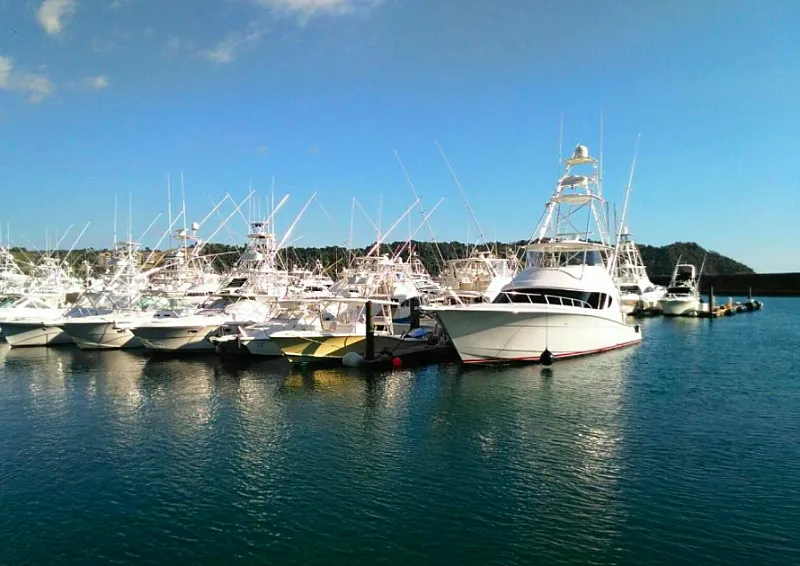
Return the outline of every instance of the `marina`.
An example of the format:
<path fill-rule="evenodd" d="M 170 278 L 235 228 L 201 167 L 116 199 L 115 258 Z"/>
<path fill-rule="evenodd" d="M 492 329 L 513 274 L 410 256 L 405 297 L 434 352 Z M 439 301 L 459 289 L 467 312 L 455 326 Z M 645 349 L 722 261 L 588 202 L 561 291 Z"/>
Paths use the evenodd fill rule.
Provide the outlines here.
<path fill-rule="evenodd" d="M 800 153 L 798 2 L 599 2 L 426 0 L 0 0 L 0 422 L 0 566 L 166 565 L 454 566 L 765 566 L 800 565 L 800 258 L 791 157 Z"/>

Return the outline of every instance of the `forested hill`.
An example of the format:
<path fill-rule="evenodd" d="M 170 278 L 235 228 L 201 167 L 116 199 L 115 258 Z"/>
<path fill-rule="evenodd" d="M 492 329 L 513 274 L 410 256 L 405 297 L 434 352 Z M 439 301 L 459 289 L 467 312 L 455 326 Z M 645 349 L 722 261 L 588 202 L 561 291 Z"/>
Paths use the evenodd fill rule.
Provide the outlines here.
<path fill-rule="evenodd" d="M 693 242 L 677 242 L 666 246 L 659 247 L 643 245 L 639 246 L 644 262 L 651 276 L 670 276 L 678 260 L 696 265 L 699 270 L 706 252 L 704 248 Z M 413 242 L 412 248 L 417 254 L 430 272 L 435 274 L 440 272 L 442 260 L 465 258 L 469 252 L 466 244 L 459 242 L 444 242 L 436 244 L 429 242 Z M 340 265 L 349 257 L 345 248 L 337 247 L 325 247 L 323 248 L 287 248 L 289 261 L 304 264 L 319 257 L 324 265 Z M 707 256 L 703 274 L 717 274 L 722 275 L 755 273 L 753 269 L 728 257 L 710 251 Z M 508 253 L 518 255 L 518 249 L 527 243 L 522 241 L 509 244 L 497 242 L 488 245 L 493 247 L 498 255 L 504 256 Z M 394 242 L 383 248 L 387 251 L 400 249 L 405 242 Z M 367 251 L 363 248 L 355 251 L 359 253 Z M 407 257 L 407 251 L 403 255 Z"/>
<path fill-rule="evenodd" d="M 670 276 L 679 257 L 682 262 L 694 264 L 699 268 L 707 251 L 695 243 L 678 242 L 662 247 L 639 245 L 643 259 L 651 276 Z M 413 242 L 407 247 L 404 242 L 395 242 L 382 246 L 381 253 L 403 249 L 402 257 L 407 258 L 411 249 L 418 255 L 430 273 L 437 274 L 441 271 L 442 260 L 466 258 L 474 247 L 455 241 L 435 244 L 430 242 Z M 351 250 L 338 246 L 322 247 L 290 247 L 283 250 L 282 256 L 287 267 L 312 265 L 318 259 L 333 272 L 339 272 L 348 265 L 351 257 L 365 253 L 371 246 Z M 708 252 L 704 273 L 711 275 L 753 274 L 753 270 L 747 266 L 715 252 Z M 242 248 L 231 245 L 208 243 L 203 250 L 208 254 L 222 254 L 215 258 L 215 265 L 223 270 L 235 262 Z M 94 265 L 99 260 L 104 250 L 74 250 L 69 257 L 69 262 L 76 268 L 85 260 Z M 497 242 L 488 244 L 498 256 L 520 255 L 520 248 L 527 242 L 521 241 L 510 243 Z M 12 252 L 27 266 L 38 254 L 19 248 L 12 248 Z M 62 258 L 67 252 L 55 252 Z M 488 249 L 486 245 L 479 249 Z"/>
<path fill-rule="evenodd" d="M 639 244 L 639 249 L 648 272 L 652 276 L 670 276 L 679 258 L 681 262 L 695 265 L 699 269 L 707 252 L 703 273 L 709 275 L 753 274 L 754 270 L 746 265 L 713 251 L 707 251 L 697 243 L 691 242 L 677 242 L 666 246 L 658 247 Z"/>

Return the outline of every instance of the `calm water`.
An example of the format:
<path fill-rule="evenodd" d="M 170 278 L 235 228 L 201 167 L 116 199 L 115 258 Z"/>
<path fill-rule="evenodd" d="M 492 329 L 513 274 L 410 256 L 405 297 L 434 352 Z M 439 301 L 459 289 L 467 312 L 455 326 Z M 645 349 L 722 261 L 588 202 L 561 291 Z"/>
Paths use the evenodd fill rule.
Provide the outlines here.
<path fill-rule="evenodd" d="M 548 564 L 571 563 L 661 564 L 800 564 L 800 299 L 767 299 L 767 310 L 716 321 L 652 319 L 643 322 L 646 340 L 638 347 L 591 358 L 557 362 L 549 371 L 537 366 L 465 369 L 452 365 L 366 377 L 351 370 L 295 371 L 275 361 L 231 366 L 211 357 L 163 360 L 125 352 L 82 352 L 72 348 L 15 350 L 0 344 L 0 564 L 174 563 L 191 564 Z"/>

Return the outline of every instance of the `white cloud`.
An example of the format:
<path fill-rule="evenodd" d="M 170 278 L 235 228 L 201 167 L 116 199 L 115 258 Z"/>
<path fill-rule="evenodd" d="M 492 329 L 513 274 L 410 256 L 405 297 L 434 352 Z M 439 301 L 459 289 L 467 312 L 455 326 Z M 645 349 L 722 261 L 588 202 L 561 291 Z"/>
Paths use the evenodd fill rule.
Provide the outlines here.
<path fill-rule="evenodd" d="M 47 34 L 51 36 L 56 36 L 60 34 L 64 26 L 67 24 L 74 14 L 77 6 L 77 0 L 44 0 L 41 5 L 37 13 L 37 18 L 40 24 Z"/>
<path fill-rule="evenodd" d="M 108 88 L 109 82 L 107 76 L 103 75 L 102 76 L 90 77 L 85 78 L 81 81 L 81 85 L 85 88 L 91 90 L 102 90 Z"/>
<path fill-rule="evenodd" d="M 319 11 L 332 12 L 345 12 L 351 10 L 357 2 L 354 0 L 252 0 L 256 4 L 268 8 L 290 12 L 299 12 L 307 14 L 312 14 Z"/>
<path fill-rule="evenodd" d="M 221 41 L 212 49 L 206 49 L 201 51 L 201 55 L 208 60 L 218 64 L 226 64 L 231 62 L 238 58 L 241 54 L 254 48 L 262 39 L 265 32 L 262 30 L 255 30 L 246 34 L 236 33 L 231 34 Z"/>
<path fill-rule="evenodd" d="M 45 75 L 20 72 L 14 70 L 12 58 L 0 56 L 0 90 L 22 92 L 28 94 L 28 101 L 34 103 L 39 102 L 52 93 L 54 89 L 52 82 Z"/>

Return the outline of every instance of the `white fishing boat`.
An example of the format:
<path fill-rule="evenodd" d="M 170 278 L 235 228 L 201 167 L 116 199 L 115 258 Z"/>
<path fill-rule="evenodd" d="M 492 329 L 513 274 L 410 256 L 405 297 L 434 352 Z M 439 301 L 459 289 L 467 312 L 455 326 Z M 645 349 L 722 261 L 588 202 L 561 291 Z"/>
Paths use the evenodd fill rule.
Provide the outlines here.
<path fill-rule="evenodd" d="M 699 282 L 695 266 L 690 264 L 678 263 L 675 268 L 665 295 L 658 303 L 665 316 L 693 316 L 700 307 Z"/>
<path fill-rule="evenodd" d="M 0 246 L 0 300 L 11 298 L 16 299 L 22 294 L 30 279 L 21 269 L 15 257 L 7 247 Z"/>
<path fill-rule="evenodd" d="M 340 363 L 350 353 L 364 355 L 366 347 L 367 321 L 367 302 L 369 301 L 374 340 L 374 350 L 377 355 L 388 353 L 398 354 L 410 348 L 426 343 L 425 337 L 414 337 L 399 333 L 394 327 L 392 320 L 392 308 L 397 303 L 374 296 L 370 298 L 340 299 L 336 305 L 338 311 L 334 317 L 328 309 L 325 317 L 320 319 L 320 328 L 309 330 L 280 330 L 269 334 L 270 341 L 276 345 L 291 363 L 321 364 Z"/>
<path fill-rule="evenodd" d="M 441 278 L 448 302 L 465 304 L 476 303 L 490 303 L 495 299 L 502 288 L 510 282 L 518 272 L 518 262 L 515 257 L 499 258 L 491 251 L 487 250 L 481 251 L 475 249 L 469 257 L 461 259 L 447 260 Z"/>
<path fill-rule="evenodd" d="M 185 313 L 193 311 L 218 289 L 220 276 L 213 271 L 207 259 L 200 255 L 201 241 L 195 236 L 199 225 L 193 222 L 191 234 L 182 228 L 173 237 L 183 244 L 165 255 L 164 264 L 144 273 L 133 258 L 134 246 L 128 248 L 127 253 L 119 254 L 113 263 L 116 273 L 111 274 L 106 285 L 98 292 L 86 293 L 57 323 L 74 341 L 82 349 L 116 349 L 141 347 L 143 342 L 131 331 L 134 327 L 156 320 L 177 318 Z"/>
<path fill-rule="evenodd" d="M 216 345 L 209 339 L 220 334 L 221 327 L 234 328 L 256 324 L 270 317 L 275 310 L 275 301 L 286 296 L 290 287 L 290 278 L 288 272 L 279 268 L 277 262 L 277 254 L 291 232 L 291 228 L 279 245 L 268 218 L 267 222 L 251 222 L 246 247 L 233 269 L 213 296 L 195 311 L 178 316 L 155 319 L 141 323 L 130 329 L 146 349 L 161 351 L 213 351 Z"/>
<path fill-rule="evenodd" d="M 11 347 L 47 346 L 72 343 L 72 339 L 63 332 L 61 328 L 52 325 L 60 316 L 66 304 L 63 296 L 48 294 L 27 293 L 7 307 L 0 309 L 0 326 L 3 336 Z"/>
<path fill-rule="evenodd" d="M 608 241 L 598 162 L 589 155 L 586 146 L 579 145 L 566 163 L 566 168 L 546 206 L 546 212 L 536 231 L 536 236 L 526 248 L 526 268 L 504 287 L 492 303 L 433 307 L 429 309 L 437 315 L 463 362 L 488 362 L 539 361 L 546 364 L 558 359 L 597 353 L 635 344 L 641 341 L 640 327 L 626 324 L 621 308 L 619 291 L 612 277 L 616 269 L 613 250 Z"/>
<path fill-rule="evenodd" d="M 658 307 L 660 301 L 665 295 L 666 289 L 662 286 L 652 283 L 648 275 L 638 247 L 632 239 L 626 227 L 619 235 L 620 240 L 617 253 L 617 273 L 615 279 L 620 291 L 620 300 L 624 314 L 631 314 L 638 309 L 648 309 Z"/>

